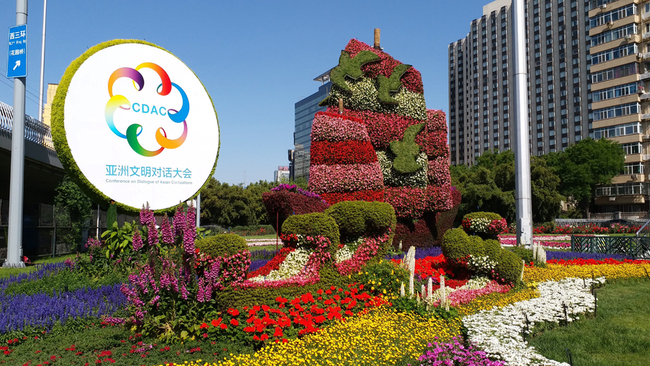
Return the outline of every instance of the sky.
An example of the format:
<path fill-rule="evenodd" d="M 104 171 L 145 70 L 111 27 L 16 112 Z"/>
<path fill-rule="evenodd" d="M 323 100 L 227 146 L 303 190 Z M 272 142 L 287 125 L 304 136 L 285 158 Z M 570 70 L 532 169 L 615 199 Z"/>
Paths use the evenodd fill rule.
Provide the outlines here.
<path fill-rule="evenodd" d="M 381 46 L 396 59 L 413 66 L 422 73 L 427 108 L 448 111 L 448 45 L 467 35 L 471 21 L 482 16 L 482 7 L 490 0 L 368 1 L 277 1 L 117 0 L 66 0 L 49 2 L 47 9 L 44 83 L 58 83 L 71 62 L 95 44 L 115 39 L 140 39 L 159 45 L 176 55 L 199 77 L 213 100 L 220 124 L 220 149 L 215 178 L 221 182 L 237 184 L 272 180 L 277 166 L 288 166 L 287 151 L 293 148 L 294 110 L 296 102 L 316 92 L 320 83 L 312 80 L 337 64 L 341 49 L 353 38 L 372 45 L 374 28 L 381 28 Z M 28 66 L 26 114 L 38 116 L 43 0 L 28 0 Z M 13 106 L 13 79 L 6 79 L 8 46 L 0 48 L 0 101 Z M 0 30 L 15 26 L 15 0 L 3 0 L 0 6 Z"/>

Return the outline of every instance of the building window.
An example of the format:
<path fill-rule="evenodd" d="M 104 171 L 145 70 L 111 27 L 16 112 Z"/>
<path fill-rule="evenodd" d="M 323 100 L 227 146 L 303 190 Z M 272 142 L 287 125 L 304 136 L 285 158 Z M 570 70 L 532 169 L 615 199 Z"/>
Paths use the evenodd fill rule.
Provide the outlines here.
<path fill-rule="evenodd" d="M 624 150 L 626 155 L 640 154 L 642 150 L 642 147 L 640 142 L 635 142 L 637 143 L 632 143 L 622 144 L 621 146 Z"/>
<path fill-rule="evenodd" d="M 597 91 L 592 93 L 592 101 L 596 102 L 610 99 L 624 96 L 634 94 L 638 91 L 638 85 L 635 81 L 635 83 L 626 84 L 613 87 Z M 575 103 L 575 97 L 574 100 Z"/>
<path fill-rule="evenodd" d="M 601 109 L 593 111 L 593 120 L 596 121 L 605 119 L 618 117 L 627 115 L 639 113 L 640 109 L 639 103 L 629 103 L 631 104 L 620 105 Z"/>
<path fill-rule="evenodd" d="M 635 122 L 637 123 L 633 123 L 615 126 L 611 126 L 598 129 L 594 129 L 594 139 L 607 138 L 636 134 L 640 133 L 641 129 L 640 122 Z"/>
<path fill-rule="evenodd" d="M 624 174 L 628 175 L 635 174 L 644 174 L 644 167 L 643 163 L 640 162 L 636 163 L 624 164 Z"/>

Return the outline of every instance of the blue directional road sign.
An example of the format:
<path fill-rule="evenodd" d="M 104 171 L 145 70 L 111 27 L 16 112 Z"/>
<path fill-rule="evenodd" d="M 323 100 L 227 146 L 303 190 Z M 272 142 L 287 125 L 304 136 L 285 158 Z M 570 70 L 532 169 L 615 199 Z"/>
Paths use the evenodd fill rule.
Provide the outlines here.
<path fill-rule="evenodd" d="M 26 77 L 27 75 L 27 41 L 26 24 L 22 25 L 16 26 L 9 28 L 8 46 L 9 46 L 7 70 L 7 78 Z"/>

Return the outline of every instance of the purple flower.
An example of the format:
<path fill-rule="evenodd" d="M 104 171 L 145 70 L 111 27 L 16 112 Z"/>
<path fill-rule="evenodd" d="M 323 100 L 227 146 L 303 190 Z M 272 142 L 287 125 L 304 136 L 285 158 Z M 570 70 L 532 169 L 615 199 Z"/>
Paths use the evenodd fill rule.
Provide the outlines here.
<path fill-rule="evenodd" d="M 153 220 L 149 222 L 148 227 L 148 243 L 150 247 L 151 247 L 155 246 L 158 242 L 158 232 L 156 228 L 156 225 L 154 220 Z"/>
<path fill-rule="evenodd" d="M 140 223 L 142 226 L 146 226 L 151 222 L 155 221 L 154 218 L 154 213 L 153 211 L 149 209 L 149 205 L 147 201 L 146 208 L 143 204 L 143 207 L 140 212 Z"/>
<path fill-rule="evenodd" d="M 165 244 L 170 245 L 174 243 L 174 235 L 166 213 L 163 218 L 161 227 L 162 241 Z"/>
<path fill-rule="evenodd" d="M 135 228 L 132 241 L 133 250 L 136 252 L 140 250 L 143 246 L 143 242 L 138 228 Z"/>

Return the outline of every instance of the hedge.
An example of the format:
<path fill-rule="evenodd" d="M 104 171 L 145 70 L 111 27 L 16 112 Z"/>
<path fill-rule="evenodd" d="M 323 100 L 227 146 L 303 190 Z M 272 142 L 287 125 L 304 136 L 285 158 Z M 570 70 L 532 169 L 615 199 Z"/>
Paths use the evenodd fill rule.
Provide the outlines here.
<path fill-rule="evenodd" d="M 318 198 L 306 196 L 302 194 L 285 190 L 280 191 L 272 191 L 263 193 L 262 199 L 267 211 L 270 220 L 274 230 L 280 234 L 282 233 L 281 229 L 285 220 L 292 215 L 298 215 L 316 212 L 323 212 L 329 205 Z M 279 227 L 276 227 L 276 218 L 279 222 Z"/>
<path fill-rule="evenodd" d="M 227 255 L 230 256 L 242 251 L 248 251 L 248 247 L 245 239 L 237 234 L 219 234 L 214 236 L 210 236 L 199 239 L 195 242 L 195 247 L 199 249 L 202 252 L 214 258 Z"/>
<path fill-rule="evenodd" d="M 391 205 L 382 202 L 344 201 L 336 204 L 327 209 L 324 213 L 334 218 L 339 228 L 339 232 L 343 241 L 349 240 L 353 240 L 361 236 L 369 236 L 380 235 L 386 232 L 389 228 L 394 231 L 396 223 L 395 211 Z"/>

